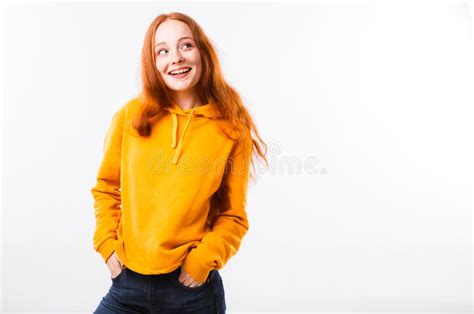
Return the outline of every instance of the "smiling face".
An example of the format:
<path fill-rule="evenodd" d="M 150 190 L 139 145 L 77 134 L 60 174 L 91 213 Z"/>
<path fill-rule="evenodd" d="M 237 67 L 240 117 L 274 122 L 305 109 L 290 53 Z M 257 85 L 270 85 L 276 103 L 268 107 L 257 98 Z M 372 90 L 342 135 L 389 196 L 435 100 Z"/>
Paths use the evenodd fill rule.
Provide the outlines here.
<path fill-rule="evenodd" d="M 201 62 L 201 57 L 190 29 L 187 24 L 176 20 L 165 20 L 157 29 L 155 35 L 155 46 L 154 50 L 156 62 L 156 67 L 167 87 L 171 90 L 177 92 L 190 92 L 200 79 L 202 67 Z M 190 70 L 186 73 L 174 75 L 169 73 L 179 69 Z"/>

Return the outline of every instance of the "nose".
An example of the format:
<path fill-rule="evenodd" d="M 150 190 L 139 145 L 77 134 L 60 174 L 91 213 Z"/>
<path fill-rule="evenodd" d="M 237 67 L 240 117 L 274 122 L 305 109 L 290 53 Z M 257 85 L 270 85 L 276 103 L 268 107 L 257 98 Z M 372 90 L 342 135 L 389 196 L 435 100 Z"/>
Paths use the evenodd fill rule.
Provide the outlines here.
<path fill-rule="evenodd" d="M 184 59 L 180 53 L 178 52 L 176 52 L 173 58 L 173 64 L 179 63 L 183 61 L 184 61 Z"/>

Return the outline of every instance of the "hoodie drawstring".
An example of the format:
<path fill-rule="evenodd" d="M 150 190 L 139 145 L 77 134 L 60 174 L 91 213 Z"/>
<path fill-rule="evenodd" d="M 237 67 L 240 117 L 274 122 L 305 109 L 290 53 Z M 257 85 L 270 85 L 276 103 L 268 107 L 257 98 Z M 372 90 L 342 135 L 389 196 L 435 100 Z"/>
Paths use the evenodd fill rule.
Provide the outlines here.
<path fill-rule="evenodd" d="M 190 122 L 195 111 L 194 108 L 188 116 L 186 124 L 184 128 L 180 137 L 178 145 L 176 142 L 177 135 L 178 131 L 178 118 L 176 113 L 172 112 L 173 127 L 171 137 L 172 135 L 172 142 L 171 146 L 172 148 L 176 148 L 176 143 L 177 147 L 174 157 L 172 161 L 173 164 L 177 164 L 183 146 L 183 142 L 184 136 L 188 128 Z"/>

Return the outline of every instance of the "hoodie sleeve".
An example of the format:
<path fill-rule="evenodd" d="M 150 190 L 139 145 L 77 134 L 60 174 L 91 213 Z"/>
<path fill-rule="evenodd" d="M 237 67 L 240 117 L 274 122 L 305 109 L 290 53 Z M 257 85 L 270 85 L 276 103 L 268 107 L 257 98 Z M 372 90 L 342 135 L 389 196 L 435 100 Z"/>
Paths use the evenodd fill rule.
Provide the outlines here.
<path fill-rule="evenodd" d="M 121 160 L 121 148 L 123 124 L 123 110 L 119 110 L 114 115 L 105 136 L 103 147 L 103 157 L 98 171 L 96 183 L 91 192 L 94 199 L 94 204 L 96 225 L 93 237 L 93 244 L 94 248 L 102 257 L 105 263 L 115 249 L 117 243 L 116 232 L 121 216 L 120 168 Z"/>
<path fill-rule="evenodd" d="M 249 131 L 247 137 L 243 140 L 237 142 L 231 152 L 228 161 L 228 165 L 231 165 L 230 170 L 226 170 L 221 183 L 224 187 L 226 202 L 226 206 L 216 218 L 212 228 L 201 240 L 197 246 L 190 250 L 185 259 L 182 266 L 186 272 L 190 274 L 194 279 L 200 282 L 204 282 L 212 269 L 221 269 L 233 255 L 235 255 L 240 246 L 242 240 L 249 228 L 246 210 L 245 211 L 252 153 L 252 143 Z"/>

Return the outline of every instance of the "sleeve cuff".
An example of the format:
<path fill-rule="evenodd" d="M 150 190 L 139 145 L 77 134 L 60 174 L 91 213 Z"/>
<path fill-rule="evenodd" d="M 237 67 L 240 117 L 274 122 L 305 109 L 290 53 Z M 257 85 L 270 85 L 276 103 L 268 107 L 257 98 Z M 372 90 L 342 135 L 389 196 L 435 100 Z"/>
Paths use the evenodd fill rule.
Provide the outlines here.
<path fill-rule="evenodd" d="M 116 249 L 117 240 L 113 239 L 108 239 L 102 244 L 98 250 L 104 261 L 106 263 L 108 259 Z"/>
<path fill-rule="evenodd" d="M 202 264 L 199 259 L 196 255 L 196 252 L 193 248 L 187 255 L 182 264 L 182 268 L 197 281 L 201 282 L 205 282 L 210 272 L 214 268 Z"/>

